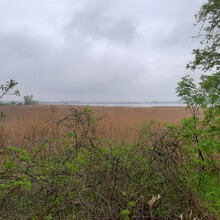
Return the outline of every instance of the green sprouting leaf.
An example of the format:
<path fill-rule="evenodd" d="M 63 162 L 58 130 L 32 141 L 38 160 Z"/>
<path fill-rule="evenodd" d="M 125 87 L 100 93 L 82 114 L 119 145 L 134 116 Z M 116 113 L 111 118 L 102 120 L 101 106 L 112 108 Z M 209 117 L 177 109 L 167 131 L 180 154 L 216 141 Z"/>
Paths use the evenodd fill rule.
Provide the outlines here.
<path fill-rule="evenodd" d="M 125 196 L 123 197 L 127 196 L 127 192 L 123 191 L 122 194 L 122 196 Z"/>
<path fill-rule="evenodd" d="M 81 165 L 84 165 L 86 162 L 87 157 L 88 159 L 88 151 L 86 149 L 82 149 L 82 151 L 78 154 L 76 158 L 78 163 Z"/>
<path fill-rule="evenodd" d="M 21 161 L 28 162 L 30 161 L 30 157 L 26 155 L 20 155 L 19 158 Z"/>
<path fill-rule="evenodd" d="M 18 180 L 20 181 L 14 181 L 13 184 L 14 187 L 20 186 L 22 190 L 30 190 L 32 185 L 30 180 L 29 182 L 28 180 L 26 181 L 22 181 Z"/>
<path fill-rule="evenodd" d="M 31 185 L 32 187 L 31 181 L 24 181 L 21 185 L 21 189 L 26 190 L 31 190 Z"/>
<path fill-rule="evenodd" d="M 7 145 L 6 150 L 16 151 L 18 150 L 14 147 L 12 146 L 8 146 Z"/>
<path fill-rule="evenodd" d="M 65 165 L 70 171 L 74 173 L 78 171 L 78 167 L 74 164 L 69 162 L 66 162 Z"/>
<path fill-rule="evenodd" d="M 76 135 L 72 132 L 69 132 L 64 135 L 67 137 L 74 137 Z"/>
<path fill-rule="evenodd" d="M 124 209 L 120 211 L 120 215 L 121 219 L 125 220 L 129 220 L 129 215 L 131 214 L 130 210 L 126 209 Z"/>
<path fill-rule="evenodd" d="M 84 113 L 91 113 L 92 112 L 91 109 L 87 108 L 86 106 L 83 110 Z"/>
<path fill-rule="evenodd" d="M 36 179 L 41 181 L 42 180 L 43 181 L 47 179 L 47 177 L 42 175 L 38 176 L 37 175 Z"/>
<path fill-rule="evenodd" d="M 136 202 L 134 201 L 130 201 L 128 204 L 129 207 L 135 207 L 136 206 Z"/>
<path fill-rule="evenodd" d="M 7 184 L 1 183 L 0 185 L 0 189 L 5 189 L 9 188 L 9 185 Z"/>
<path fill-rule="evenodd" d="M 14 168 L 15 166 L 14 162 L 12 161 L 6 161 L 4 164 L 5 168 L 8 170 L 10 170 Z"/>
<path fill-rule="evenodd" d="M 77 156 L 77 160 L 81 165 L 85 164 L 85 156 L 81 154 L 80 154 L 78 155 Z"/>
<path fill-rule="evenodd" d="M 44 219 L 45 220 L 52 220 L 53 218 L 51 214 L 47 215 Z"/>
<path fill-rule="evenodd" d="M 27 151 L 25 149 L 21 148 L 19 148 L 11 146 L 7 146 L 6 149 L 7 150 L 12 151 L 17 153 L 26 155 L 27 153 Z"/>

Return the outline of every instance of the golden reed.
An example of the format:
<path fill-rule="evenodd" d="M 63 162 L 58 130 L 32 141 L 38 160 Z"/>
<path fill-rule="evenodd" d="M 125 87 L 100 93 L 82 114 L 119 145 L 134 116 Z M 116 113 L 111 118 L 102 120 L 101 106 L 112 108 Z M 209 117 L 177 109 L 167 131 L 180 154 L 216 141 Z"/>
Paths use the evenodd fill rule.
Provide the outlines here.
<path fill-rule="evenodd" d="M 137 139 L 138 128 L 145 122 L 153 122 L 152 129 L 158 129 L 164 124 L 168 123 L 177 124 L 184 118 L 190 116 L 190 113 L 183 107 L 148 107 L 144 108 L 122 107 L 88 107 L 93 110 L 95 115 L 102 118 L 98 124 L 98 133 L 100 137 L 117 141 L 124 140 L 129 142 L 133 142 Z M 55 105 L 35 105 L 33 106 L 6 106 L 0 107 L 0 111 L 2 111 L 6 114 L 6 118 L 0 120 L 0 125 L 1 133 L 3 132 L 9 135 L 11 140 L 16 143 L 21 138 L 27 138 L 34 135 L 39 137 L 52 130 L 53 135 L 57 136 L 65 132 L 64 127 L 55 127 L 55 122 L 68 114 L 69 106 Z"/>

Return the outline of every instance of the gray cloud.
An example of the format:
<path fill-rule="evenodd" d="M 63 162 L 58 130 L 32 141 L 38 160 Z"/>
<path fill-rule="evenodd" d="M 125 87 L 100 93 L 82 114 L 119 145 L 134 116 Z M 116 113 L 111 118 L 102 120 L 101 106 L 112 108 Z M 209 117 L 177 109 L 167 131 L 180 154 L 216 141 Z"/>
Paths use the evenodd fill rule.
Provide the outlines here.
<path fill-rule="evenodd" d="M 192 2 L 188 0 L 180 2 L 175 0 L 167 1 L 148 1 L 140 0 L 139 2 L 127 0 L 115 1 L 88 0 L 78 1 L 63 0 L 62 8 L 58 0 L 53 1 L 53 8 L 41 0 L 34 4 L 26 0 L 22 0 L 23 5 L 19 8 L 16 2 L 12 4 L 14 0 L 4 3 L 4 13 L 0 13 L 0 80 L 3 82 L 12 78 L 19 82 L 18 88 L 21 90 L 22 96 L 32 93 L 37 100 L 69 100 L 94 101 L 98 100 L 107 101 L 132 101 L 161 100 L 176 100 L 175 89 L 177 82 L 185 72 L 185 64 L 191 59 L 190 54 L 195 42 L 190 38 L 194 33 L 192 25 L 194 19 L 193 15 L 197 10 L 204 0 L 196 0 Z M 36 10 L 32 14 L 30 10 Z"/>
<path fill-rule="evenodd" d="M 134 61 L 132 57 L 119 56 L 115 51 L 98 54 L 94 52 L 89 43 L 75 35 L 71 42 L 67 41 L 61 46 L 54 45 L 47 40 L 43 40 L 39 37 L 28 34 L 23 34 L 15 32 L 10 32 L 5 36 L 0 33 L 0 45 L 2 49 L 0 53 L 0 64 L 5 76 L 4 79 L 8 81 L 8 77 L 15 78 L 24 89 L 21 93 L 34 93 L 37 99 L 48 100 L 48 91 L 54 91 L 51 100 L 61 99 L 69 100 L 74 99 L 81 94 L 86 94 L 85 99 L 90 99 L 88 94 L 92 93 L 97 94 L 108 94 L 113 97 L 115 92 L 127 85 L 138 77 L 144 70 L 144 66 L 138 61 Z M 10 57 L 10 65 L 7 59 Z M 8 54 L 4 54 L 6 50 Z"/>
<path fill-rule="evenodd" d="M 71 20 L 67 25 L 65 29 L 66 36 L 77 31 L 95 40 L 106 40 L 112 43 L 118 43 L 127 44 L 131 43 L 137 33 L 137 23 L 128 17 L 117 17 L 108 13 L 107 6 L 102 2 L 97 0 L 97 4 L 90 6 L 85 7 L 81 12 L 74 14 Z"/>

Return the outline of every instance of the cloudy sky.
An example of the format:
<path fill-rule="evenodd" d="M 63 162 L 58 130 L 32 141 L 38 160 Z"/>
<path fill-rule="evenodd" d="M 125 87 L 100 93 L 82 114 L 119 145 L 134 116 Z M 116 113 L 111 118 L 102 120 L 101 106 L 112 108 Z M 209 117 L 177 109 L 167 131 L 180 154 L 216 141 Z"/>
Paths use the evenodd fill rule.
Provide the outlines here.
<path fill-rule="evenodd" d="M 3 100 L 22 100 L 24 95 L 34 95 L 34 100 L 50 101 L 67 100 L 88 101 L 148 101 L 157 100 L 161 101 L 178 100 L 175 93 L 176 84 L 182 76 L 188 73 L 185 69 L 186 63 L 192 58 L 191 53 L 192 49 L 198 46 L 198 42 L 191 37 L 196 34 L 196 28 L 193 27 L 194 15 L 206 0 L 98 0 L 0 0 L 0 84 L 12 78 L 17 81 L 21 94 L 20 98 L 6 96 Z"/>

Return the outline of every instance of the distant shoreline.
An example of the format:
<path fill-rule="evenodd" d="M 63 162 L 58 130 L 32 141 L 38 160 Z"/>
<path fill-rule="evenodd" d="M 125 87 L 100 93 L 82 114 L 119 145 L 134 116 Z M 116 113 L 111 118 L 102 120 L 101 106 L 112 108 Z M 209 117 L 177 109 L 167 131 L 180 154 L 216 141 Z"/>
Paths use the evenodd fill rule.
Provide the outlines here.
<path fill-rule="evenodd" d="M 66 102 L 39 102 L 39 104 L 44 105 L 63 105 L 82 106 L 92 106 L 109 107 L 186 107 L 186 105 L 182 103 L 178 102 L 70 102 L 72 101 L 68 102 L 68 101 Z"/>
<path fill-rule="evenodd" d="M 41 101 L 37 101 L 38 105 L 61 105 L 80 106 L 84 106 L 111 107 L 154 107 L 186 107 L 186 104 L 177 101 L 163 102 L 156 101 L 150 102 L 105 102 L 99 101 L 95 102 L 67 101 L 59 101 L 51 102 Z M 13 101 L 14 102 L 4 101 L 6 102 L 1 102 L 1 106 L 8 105 L 22 105 L 25 103 L 21 102 L 17 102 Z"/>

